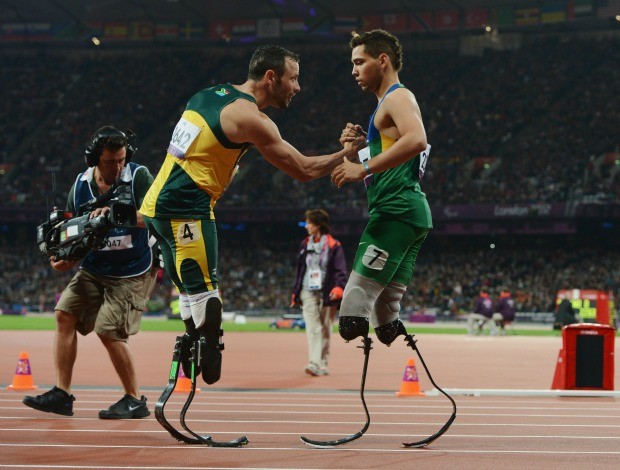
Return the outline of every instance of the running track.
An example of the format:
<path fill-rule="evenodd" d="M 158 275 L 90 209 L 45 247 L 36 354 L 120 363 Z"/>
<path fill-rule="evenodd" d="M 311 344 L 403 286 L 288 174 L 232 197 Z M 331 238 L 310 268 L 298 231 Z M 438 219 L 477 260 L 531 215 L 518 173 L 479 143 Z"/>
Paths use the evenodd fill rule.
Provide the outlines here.
<path fill-rule="evenodd" d="M 188 413 L 188 426 L 203 434 L 210 434 L 219 441 L 247 435 L 251 444 L 241 449 L 220 449 L 179 444 L 154 420 L 105 421 L 97 419 L 97 413 L 122 395 L 106 353 L 95 337 L 81 338 L 74 375 L 75 416 L 65 417 L 38 412 L 21 405 L 22 396 L 47 390 L 54 381 L 51 332 L 1 331 L 0 383 L 10 384 L 20 350 L 29 352 L 34 381 L 40 387 L 33 392 L 0 391 L 0 468 L 23 469 L 146 469 L 287 468 L 294 469 L 448 469 L 453 468 L 620 469 L 620 408 L 617 397 L 511 396 L 518 390 L 549 390 L 561 341 L 559 337 L 475 337 L 424 334 L 422 329 L 417 343 L 438 385 L 448 389 L 469 389 L 482 391 L 474 396 L 454 395 L 458 408 L 457 419 L 448 432 L 425 449 L 404 449 L 399 443 L 424 438 L 440 428 L 452 411 L 444 396 L 433 394 L 423 397 L 396 398 L 407 359 L 414 356 L 423 390 L 432 390 L 416 355 L 402 343 L 387 347 L 376 343 L 370 357 L 366 399 L 371 415 L 371 427 L 360 439 L 333 449 L 310 449 L 299 440 L 300 435 L 329 440 L 358 432 L 365 419 L 358 392 L 363 356 L 356 343 L 346 344 L 336 336 L 333 341 L 329 377 L 311 378 L 302 373 L 306 355 L 305 335 L 297 333 L 228 333 L 222 379 L 212 388 L 203 383 Z M 152 408 L 166 382 L 174 333 L 143 332 L 130 341 L 139 370 L 140 382 Z M 186 395 L 175 392 L 165 410 L 171 422 L 177 417 Z M 506 389 L 507 396 L 485 395 L 486 389 Z M 616 363 L 616 384 L 620 377 Z"/>

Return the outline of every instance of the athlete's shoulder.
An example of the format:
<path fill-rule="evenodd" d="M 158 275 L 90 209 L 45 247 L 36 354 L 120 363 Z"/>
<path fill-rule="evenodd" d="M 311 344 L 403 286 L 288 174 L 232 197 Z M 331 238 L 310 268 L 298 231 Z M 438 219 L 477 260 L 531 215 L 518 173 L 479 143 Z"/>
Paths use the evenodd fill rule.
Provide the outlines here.
<path fill-rule="evenodd" d="M 240 98 L 255 103 L 254 97 L 235 88 L 235 86 L 229 83 L 222 83 L 201 90 L 195 93 L 189 101 L 191 102 L 194 100 L 213 99 L 222 101 L 231 100 L 236 100 Z"/>
<path fill-rule="evenodd" d="M 408 96 L 414 99 L 416 98 L 413 92 L 403 84 L 399 84 L 399 86 L 395 88 L 386 96 L 386 100 L 397 100 L 401 99 L 406 96 Z"/>
<path fill-rule="evenodd" d="M 402 86 L 393 90 L 393 91 L 386 96 L 384 101 L 385 105 L 388 109 L 411 109 L 409 108 L 417 109 L 419 106 L 416 98 L 413 92 L 406 87 Z"/>

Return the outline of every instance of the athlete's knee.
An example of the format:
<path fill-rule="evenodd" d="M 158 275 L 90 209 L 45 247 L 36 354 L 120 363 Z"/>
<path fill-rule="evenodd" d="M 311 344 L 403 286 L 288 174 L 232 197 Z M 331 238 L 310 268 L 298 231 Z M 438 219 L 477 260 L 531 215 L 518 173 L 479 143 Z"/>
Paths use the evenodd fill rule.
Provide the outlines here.
<path fill-rule="evenodd" d="M 389 323 L 375 328 L 375 333 L 379 341 L 389 346 L 398 336 L 403 335 L 407 335 L 407 330 L 399 318 Z"/>
<path fill-rule="evenodd" d="M 360 275 L 353 271 L 350 276 L 344 291 L 340 311 L 341 315 L 362 316 L 368 317 L 371 312 L 376 300 L 379 296 L 383 289 L 382 285 L 375 281 Z"/>
<path fill-rule="evenodd" d="M 401 309 L 400 302 L 406 290 L 406 285 L 390 282 L 381 293 L 375 304 L 373 311 L 374 315 L 372 319 L 373 323 L 373 327 L 386 324 L 391 322 L 398 318 Z"/>
<path fill-rule="evenodd" d="M 367 337 L 369 332 L 369 322 L 367 318 L 355 316 L 340 316 L 339 321 L 339 335 L 346 341 L 350 341 L 358 337 Z"/>

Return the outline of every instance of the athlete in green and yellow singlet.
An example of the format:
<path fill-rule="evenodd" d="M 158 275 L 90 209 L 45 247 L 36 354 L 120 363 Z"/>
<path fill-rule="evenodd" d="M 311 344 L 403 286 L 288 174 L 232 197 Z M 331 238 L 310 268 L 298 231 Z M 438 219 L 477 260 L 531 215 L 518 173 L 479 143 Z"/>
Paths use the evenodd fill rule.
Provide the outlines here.
<path fill-rule="evenodd" d="M 240 85 L 224 84 L 201 90 L 190 99 L 172 134 L 164 162 L 140 209 L 148 227 L 159 242 L 166 272 L 179 290 L 179 309 L 186 328 L 182 341 L 180 359 L 188 378 L 191 366 L 190 347 L 200 339 L 201 369 L 203 379 L 210 385 L 220 379 L 221 368 L 221 327 L 222 304 L 217 281 L 218 242 L 213 207 L 229 186 L 237 170 L 239 161 L 250 147 L 254 146 L 268 162 L 298 180 L 307 181 L 329 174 L 346 157 L 355 158 L 356 149 L 350 146 L 335 153 L 307 158 L 282 138 L 275 123 L 261 110 L 268 107 L 286 108 L 299 90 L 299 55 L 278 46 L 267 45 L 258 47 L 251 59 L 246 82 Z"/>
<path fill-rule="evenodd" d="M 402 65 L 402 48 L 396 37 L 383 30 L 375 30 L 355 37 L 351 40 L 353 75 L 362 89 L 375 94 L 379 103 L 370 119 L 367 135 L 359 125 L 348 124 L 342 134 L 341 141 L 345 147 L 365 139 L 368 146 L 357 153 L 361 164 L 343 162 L 332 174 L 332 180 L 339 187 L 348 182 L 363 180 L 367 190 L 369 209 L 369 221 L 361 237 L 350 278 L 345 289 L 340 311 L 339 332 L 344 339 L 350 340 L 359 336 L 366 337 L 371 323 L 379 340 L 388 345 L 399 335 L 407 332 L 399 318 L 400 302 L 412 278 L 417 255 L 432 225 L 432 219 L 428 203 L 420 185 L 430 150 L 418 105 L 413 94 L 399 82 L 398 73 Z"/>

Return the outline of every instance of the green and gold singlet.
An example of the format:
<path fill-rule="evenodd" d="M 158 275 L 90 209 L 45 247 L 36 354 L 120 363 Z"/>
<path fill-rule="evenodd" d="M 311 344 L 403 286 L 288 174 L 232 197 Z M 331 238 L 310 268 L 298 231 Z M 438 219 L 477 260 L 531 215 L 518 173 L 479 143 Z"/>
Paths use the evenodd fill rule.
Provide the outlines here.
<path fill-rule="evenodd" d="M 152 218 L 181 219 L 214 219 L 213 208 L 230 183 L 237 170 L 239 161 L 249 148 L 251 144 L 238 144 L 229 141 L 221 129 L 220 113 L 225 106 L 238 99 L 244 99 L 255 102 L 252 96 L 238 91 L 231 84 L 223 84 L 201 90 L 190 99 L 182 116 L 174 130 L 163 165 L 144 199 L 140 212 L 144 215 Z"/>
<path fill-rule="evenodd" d="M 368 185 L 367 190 L 370 217 L 378 215 L 392 217 L 415 226 L 425 228 L 432 228 L 432 219 L 430 210 L 425 194 L 421 190 L 419 182 L 423 175 L 428 155 L 419 154 L 401 165 L 372 175 L 372 183 Z M 378 105 L 370 120 L 367 139 L 371 158 L 385 151 L 397 141 L 380 132 L 374 125 L 374 116 L 387 95 L 393 91 L 404 86 L 399 83 L 392 86 Z"/>

